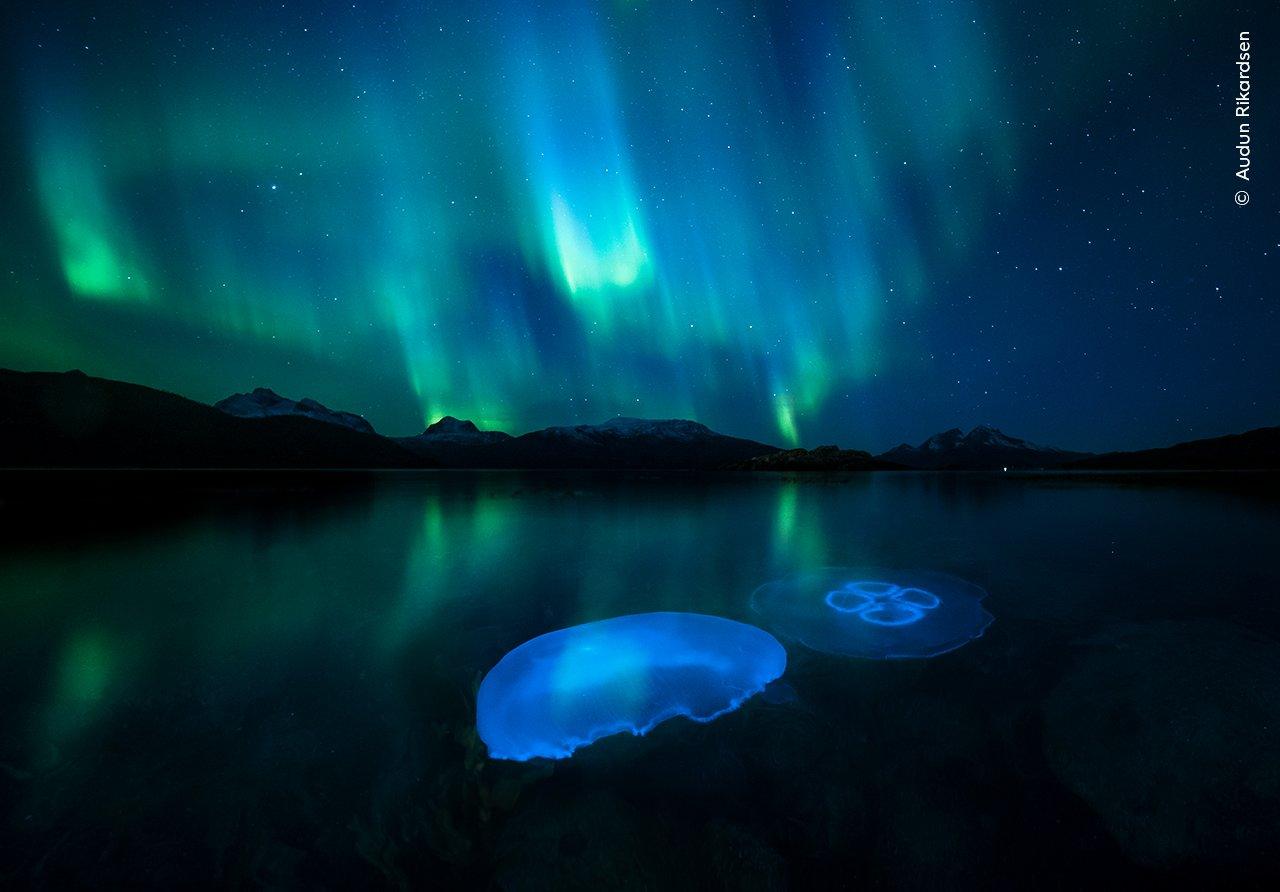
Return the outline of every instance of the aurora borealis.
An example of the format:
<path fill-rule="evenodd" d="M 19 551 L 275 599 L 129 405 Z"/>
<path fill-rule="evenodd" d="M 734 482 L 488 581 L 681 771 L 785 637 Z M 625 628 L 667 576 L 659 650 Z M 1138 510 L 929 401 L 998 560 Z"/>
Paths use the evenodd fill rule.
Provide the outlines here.
<path fill-rule="evenodd" d="M 513 431 L 624 415 L 695 418 L 725 432 L 784 444 L 829 442 L 874 449 L 986 420 L 1017 434 L 1082 449 L 1142 446 L 1273 423 L 1280 399 L 1274 294 L 1277 209 L 1261 149 L 1249 207 L 1233 205 L 1232 34 L 1278 16 L 1212 4 L 1089 5 L 1060 11 L 973 2 L 516 2 L 199 3 L 34 4 L 14 17 L 0 74 L 0 194 L 9 210 L 0 250 L 0 365 L 28 369 L 79 368 L 212 400 L 259 385 L 365 415 L 385 434 L 410 434 L 445 413 Z M 1273 127 L 1260 120 L 1256 145 L 1280 145 Z"/>

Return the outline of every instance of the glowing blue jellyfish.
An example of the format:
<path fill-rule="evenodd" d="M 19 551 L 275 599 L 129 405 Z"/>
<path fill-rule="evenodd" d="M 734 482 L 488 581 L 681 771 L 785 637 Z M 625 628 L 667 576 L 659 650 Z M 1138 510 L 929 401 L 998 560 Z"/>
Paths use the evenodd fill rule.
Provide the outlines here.
<path fill-rule="evenodd" d="M 981 635 L 994 619 L 980 604 L 987 592 L 961 579 L 934 572 L 837 568 L 824 568 L 764 584 L 753 593 L 752 606 L 765 620 L 764 624 L 785 639 L 793 639 L 818 651 L 874 659 L 927 658 L 951 651 Z"/>
<path fill-rule="evenodd" d="M 752 626 L 713 616 L 670 612 L 624 616 L 554 631 L 526 642 L 506 654 L 481 682 L 477 703 L 477 729 L 492 758 L 522 761 L 537 757 L 563 758 L 601 738 L 626 731 L 641 736 L 666 719 L 682 716 L 705 723 L 733 710 L 781 675 L 786 667 L 786 651 L 772 635 Z"/>

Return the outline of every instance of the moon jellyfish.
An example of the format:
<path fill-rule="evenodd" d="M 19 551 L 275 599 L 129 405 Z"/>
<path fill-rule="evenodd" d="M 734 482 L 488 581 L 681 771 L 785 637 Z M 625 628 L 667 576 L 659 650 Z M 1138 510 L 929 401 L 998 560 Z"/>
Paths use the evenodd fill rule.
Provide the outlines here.
<path fill-rule="evenodd" d="M 506 654 L 482 680 L 477 699 L 477 729 L 492 758 L 523 761 L 538 757 L 561 759 L 603 737 L 626 732 L 642 736 L 662 722 L 681 715 L 705 723 L 735 709 L 784 673 L 787 653 L 773 635 L 752 626 L 718 617 L 688 613 L 665 612 L 624 616 L 558 630 L 527 641 Z"/>
<path fill-rule="evenodd" d="M 825 568 L 765 583 L 752 594 L 752 607 L 765 619 L 765 625 L 784 638 L 793 639 L 817 651 L 874 659 L 927 658 L 948 652 L 981 635 L 994 619 L 980 604 L 987 592 L 964 580 L 935 572 L 838 568 Z"/>

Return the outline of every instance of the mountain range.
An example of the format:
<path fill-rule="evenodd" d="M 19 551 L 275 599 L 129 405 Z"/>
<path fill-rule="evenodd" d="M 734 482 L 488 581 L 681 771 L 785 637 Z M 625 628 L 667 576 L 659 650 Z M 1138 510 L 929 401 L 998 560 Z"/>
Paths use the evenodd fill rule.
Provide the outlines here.
<path fill-rule="evenodd" d="M 426 452 L 438 447 L 460 445 L 490 445 L 513 439 L 511 435 L 501 431 L 481 430 L 471 421 L 458 419 L 451 416 L 445 416 L 430 425 L 420 434 L 414 437 L 398 438 L 399 442 L 416 452 Z"/>
<path fill-rule="evenodd" d="M 305 398 L 297 402 L 280 396 L 270 389 L 259 387 L 248 393 L 235 394 L 214 404 L 214 408 L 239 417 L 254 418 L 295 415 L 329 423 L 365 433 L 375 433 L 373 426 L 361 416 L 350 412 L 333 411 L 313 399 Z"/>
<path fill-rule="evenodd" d="M 169 393 L 144 386 L 88 376 L 81 372 L 49 373 L 0 370 L 0 467 L 195 468 L 406 468 L 424 465 L 423 461 L 388 439 L 302 414 L 284 414 L 245 418 Z"/>
<path fill-rule="evenodd" d="M 736 469 L 759 471 L 802 471 L 1060 469 L 1071 471 L 1138 469 L 1172 470 L 1280 469 L 1280 426 L 1179 444 L 1166 448 L 1095 455 L 1034 444 L 982 424 L 965 433 L 957 428 L 937 434 L 915 447 L 903 444 L 880 455 L 828 446 L 784 451 L 767 444 L 717 433 L 699 422 L 679 419 L 655 420 L 617 417 L 600 424 L 550 427 L 519 435 L 479 429 L 473 422 L 445 416 L 414 437 L 384 438 L 359 414 L 332 410 L 312 399 L 290 400 L 266 388 L 235 394 L 212 406 L 145 386 L 92 377 L 78 371 L 58 373 L 0 370 L 0 467 L 159 468 L 497 468 Z"/>
<path fill-rule="evenodd" d="M 769 454 L 753 456 L 732 466 L 734 470 L 792 472 L 842 472 L 884 470 L 903 470 L 906 466 L 874 457 L 870 453 L 859 450 L 841 449 L 835 445 L 823 445 L 810 450 L 801 448 L 773 452 Z"/>
<path fill-rule="evenodd" d="M 977 425 L 966 434 L 958 427 L 936 434 L 914 447 L 904 443 L 878 456 L 880 460 L 920 470 L 963 470 L 1044 469 L 1060 467 L 1070 462 L 1088 457 L 1090 453 L 1076 452 L 1040 445 L 1008 435 L 989 425 Z"/>
<path fill-rule="evenodd" d="M 471 422 L 445 417 L 415 437 L 383 438 L 358 414 L 333 411 L 312 399 L 289 400 L 266 388 L 234 395 L 211 406 L 148 387 L 89 376 L 81 372 L 53 373 L 0 370 L 0 467 L 205 468 L 527 468 L 712 469 L 778 450 L 774 446 L 722 435 L 694 421 L 614 418 L 602 424 L 547 428 L 518 436 L 495 431 L 481 431 Z"/>
<path fill-rule="evenodd" d="M 1280 470 L 1280 426 L 1252 430 L 1244 433 L 1185 442 L 1162 448 L 1125 452 L 1111 452 L 1072 462 L 1065 467 L 1069 470 L 1122 470 L 1135 469 L 1158 470 L 1205 470 L 1224 469 L 1247 470 Z"/>
<path fill-rule="evenodd" d="M 753 457 L 778 452 L 777 447 L 721 434 L 699 423 L 682 419 L 650 420 L 618 417 L 601 424 L 551 427 L 516 436 L 497 431 L 481 431 L 471 422 L 447 417 L 431 425 L 419 436 L 395 439 L 400 446 L 443 467 L 536 468 L 718 468 Z"/>
<path fill-rule="evenodd" d="M 778 451 L 774 446 L 720 434 L 699 423 L 682 419 L 654 420 L 617 417 L 600 424 L 551 427 L 516 436 L 501 431 L 480 430 L 473 422 L 446 415 L 415 436 L 390 439 L 428 466 L 452 468 L 659 468 L 682 469 L 713 468 Z M 333 411 L 312 399 L 289 400 L 264 387 L 247 394 L 236 394 L 215 404 L 216 408 L 238 417 L 253 418 L 296 415 L 373 434 L 375 429 L 362 417 L 353 413 Z"/>

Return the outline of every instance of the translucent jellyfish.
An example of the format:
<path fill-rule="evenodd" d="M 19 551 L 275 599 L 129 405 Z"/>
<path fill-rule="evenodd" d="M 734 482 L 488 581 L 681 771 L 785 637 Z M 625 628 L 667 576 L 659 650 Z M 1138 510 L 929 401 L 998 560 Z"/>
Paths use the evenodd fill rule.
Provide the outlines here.
<path fill-rule="evenodd" d="M 980 604 L 987 592 L 964 580 L 935 572 L 840 568 L 825 568 L 766 583 L 752 594 L 752 607 L 765 620 L 763 624 L 785 639 L 793 639 L 817 651 L 874 659 L 927 658 L 948 652 L 981 635 L 994 619 Z"/>
<path fill-rule="evenodd" d="M 506 654 L 481 682 L 477 703 L 477 729 L 492 758 L 525 761 L 536 757 L 563 758 L 603 737 L 626 732 L 641 736 L 662 722 L 681 715 L 705 723 L 735 709 L 784 673 L 787 653 L 773 636 L 753 626 L 717 617 L 690 613 L 665 612 L 624 616 L 558 630 L 527 641 Z"/>

